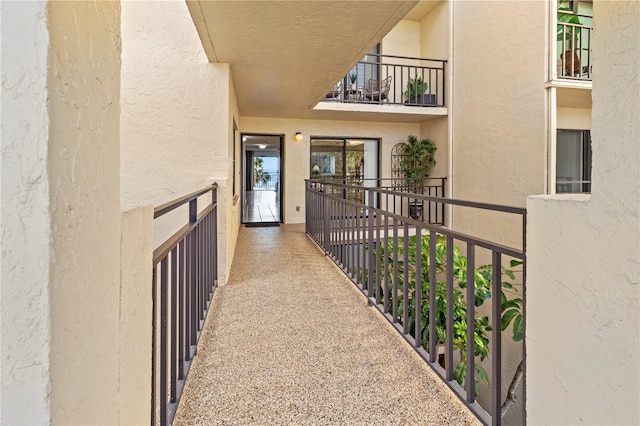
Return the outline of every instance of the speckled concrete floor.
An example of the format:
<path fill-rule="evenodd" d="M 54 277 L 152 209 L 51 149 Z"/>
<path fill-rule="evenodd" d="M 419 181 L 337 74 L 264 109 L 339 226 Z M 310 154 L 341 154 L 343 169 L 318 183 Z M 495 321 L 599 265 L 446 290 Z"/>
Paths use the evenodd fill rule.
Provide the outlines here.
<path fill-rule="evenodd" d="M 475 418 L 376 310 L 370 306 L 352 283 L 330 262 L 307 236 L 301 225 L 286 225 L 279 228 L 241 228 L 229 283 L 216 291 L 195 359 L 190 372 L 174 425 L 344 425 L 470 425 L 481 424 Z"/>

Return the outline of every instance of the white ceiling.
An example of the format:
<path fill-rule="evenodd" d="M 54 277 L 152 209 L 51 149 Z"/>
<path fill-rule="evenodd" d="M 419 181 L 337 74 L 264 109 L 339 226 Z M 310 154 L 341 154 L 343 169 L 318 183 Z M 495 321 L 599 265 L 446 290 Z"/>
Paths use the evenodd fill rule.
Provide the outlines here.
<path fill-rule="evenodd" d="M 307 1 L 274 1 L 186 0 L 204 48 L 210 61 L 230 64 L 235 89 L 241 116 L 305 118 L 314 117 L 313 107 L 326 93 L 337 82 L 417 4 L 416 0 L 368 1 Z"/>

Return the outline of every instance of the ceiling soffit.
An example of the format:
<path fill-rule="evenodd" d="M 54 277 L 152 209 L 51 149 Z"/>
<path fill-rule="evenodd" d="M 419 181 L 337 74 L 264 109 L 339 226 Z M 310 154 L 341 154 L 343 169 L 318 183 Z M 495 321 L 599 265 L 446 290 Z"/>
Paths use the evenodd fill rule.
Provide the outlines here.
<path fill-rule="evenodd" d="M 413 8 L 415 1 L 233 1 L 187 0 L 188 6 L 204 48 L 210 61 L 230 64 L 240 112 L 243 116 L 298 117 L 309 116 L 313 107 L 336 82 L 341 78 Z"/>

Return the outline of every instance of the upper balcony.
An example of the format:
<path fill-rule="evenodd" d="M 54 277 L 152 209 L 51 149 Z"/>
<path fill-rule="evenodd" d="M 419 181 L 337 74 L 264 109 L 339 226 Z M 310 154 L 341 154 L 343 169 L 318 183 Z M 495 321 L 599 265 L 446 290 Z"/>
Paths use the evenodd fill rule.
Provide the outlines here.
<path fill-rule="evenodd" d="M 446 60 L 378 54 L 368 54 L 342 79 L 326 92 L 325 98 L 313 109 L 318 110 L 369 113 L 379 113 L 387 115 L 404 115 L 424 120 L 431 116 L 447 116 L 446 101 Z"/>
<path fill-rule="evenodd" d="M 593 60 L 592 49 L 592 35 L 593 31 L 592 22 L 592 14 L 580 13 L 571 10 L 560 5 L 557 12 L 557 79 L 581 81 L 591 81 Z"/>

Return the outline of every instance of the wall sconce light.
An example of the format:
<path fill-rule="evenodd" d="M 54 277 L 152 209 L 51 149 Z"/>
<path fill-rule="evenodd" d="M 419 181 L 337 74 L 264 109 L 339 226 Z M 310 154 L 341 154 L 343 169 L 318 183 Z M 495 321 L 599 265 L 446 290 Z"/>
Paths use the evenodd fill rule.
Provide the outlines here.
<path fill-rule="evenodd" d="M 296 132 L 294 138 L 297 142 L 298 142 L 302 141 L 303 137 L 301 132 Z"/>
<path fill-rule="evenodd" d="M 317 174 L 320 172 L 320 169 L 318 165 L 314 165 L 312 168 L 312 173 Z"/>

